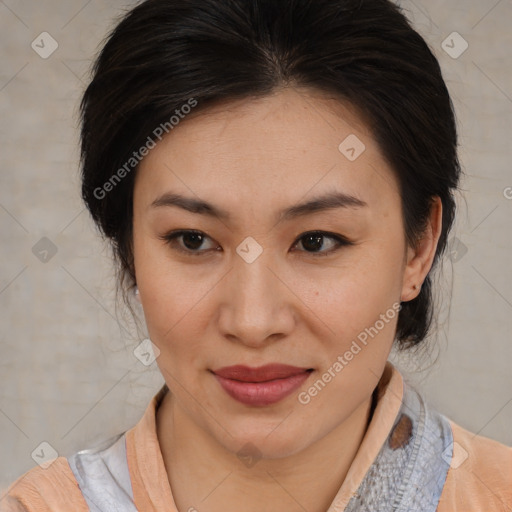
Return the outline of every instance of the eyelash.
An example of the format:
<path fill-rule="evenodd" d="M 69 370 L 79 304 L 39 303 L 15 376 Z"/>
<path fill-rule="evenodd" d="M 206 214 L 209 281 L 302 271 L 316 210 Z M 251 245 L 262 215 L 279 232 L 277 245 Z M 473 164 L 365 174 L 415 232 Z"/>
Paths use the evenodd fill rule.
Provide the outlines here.
<path fill-rule="evenodd" d="M 315 257 L 325 257 L 335 252 L 344 246 L 350 246 L 355 244 L 344 237 L 336 234 L 323 231 L 310 231 L 300 235 L 294 243 L 293 248 L 303 239 L 309 236 L 316 236 L 334 239 L 339 245 L 327 251 L 319 252 L 314 252 L 302 251 Z M 216 249 L 212 249 L 200 251 L 195 251 L 175 246 L 173 242 L 180 237 L 187 234 L 194 234 L 203 236 L 206 238 L 210 238 L 203 232 L 195 230 L 177 230 L 159 237 L 160 239 L 165 241 L 172 249 L 190 256 L 203 256 L 207 251 L 218 250 Z"/>

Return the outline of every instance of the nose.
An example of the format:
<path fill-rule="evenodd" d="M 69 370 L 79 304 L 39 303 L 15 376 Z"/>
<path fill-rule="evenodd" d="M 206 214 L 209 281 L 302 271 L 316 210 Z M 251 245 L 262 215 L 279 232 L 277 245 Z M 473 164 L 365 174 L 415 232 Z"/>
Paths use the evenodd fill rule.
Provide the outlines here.
<path fill-rule="evenodd" d="M 253 348 L 259 348 L 278 340 L 287 337 L 293 330 L 296 323 L 296 311 L 294 303 L 297 299 L 286 282 L 286 277 L 264 250 L 262 254 L 254 261 L 250 263 L 246 262 L 243 258 L 236 256 L 233 267 L 225 279 L 219 317 L 219 327 L 223 335 L 229 339 Z"/>

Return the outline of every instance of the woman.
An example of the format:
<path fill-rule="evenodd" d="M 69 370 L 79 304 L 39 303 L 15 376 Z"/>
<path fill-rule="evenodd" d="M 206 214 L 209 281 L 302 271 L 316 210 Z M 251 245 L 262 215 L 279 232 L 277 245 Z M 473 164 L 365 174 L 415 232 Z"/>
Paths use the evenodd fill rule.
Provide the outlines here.
<path fill-rule="evenodd" d="M 214 512 L 276 510 L 317 512 L 411 510 L 452 512 L 512 510 L 512 448 L 469 432 L 430 407 L 387 359 L 394 343 L 404 350 L 424 343 L 433 319 L 431 273 L 442 256 L 455 215 L 454 195 L 460 176 L 454 110 L 436 58 L 399 9 L 389 0 L 147 0 L 130 11 L 111 34 L 98 59 L 82 102 L 82 196 L 96 224 L 111 242 L 119 267 L 119 283 L 129 305 L 131 292 L 139 299 L 164 383 L 135 427 L 98 446 L 28 471 L 9 487 L 2 504 L 10 510 L 143 511 Z"/>

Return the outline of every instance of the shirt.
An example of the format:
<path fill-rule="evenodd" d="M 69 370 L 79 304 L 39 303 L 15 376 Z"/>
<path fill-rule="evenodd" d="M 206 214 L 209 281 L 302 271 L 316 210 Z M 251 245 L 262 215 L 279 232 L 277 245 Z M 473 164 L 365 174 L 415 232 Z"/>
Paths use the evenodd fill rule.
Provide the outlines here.
<path fill-rule="evenodd" d="M 512 448 L 491 439 L 471 433 L 428 406 L 419 393 L 406 383 L 397 368 L 388 361 L 377 387 L 377 402 L 365 435 L 346 476 L 327 512 L 379 510 L 407 511 L 414 510 L 445 512 L 512 512 Z M 156 410 L 168 389 L 165 384 L 153 397 L 140 420 L 135 426 L 98 447 L 78 452 L 69 457 L 60 456 L 46 469 L 36 466 L 22 475 L 3 492 L 0 504 L 0 511 L 57 512 L 122 511 L 177 512 L 159 444 L 156 428 Z M 366 508 L 371 503 L 382 503 L 376 508 Z M 428 428 L 426 434 L 420 431 L 426 424 Z"/>

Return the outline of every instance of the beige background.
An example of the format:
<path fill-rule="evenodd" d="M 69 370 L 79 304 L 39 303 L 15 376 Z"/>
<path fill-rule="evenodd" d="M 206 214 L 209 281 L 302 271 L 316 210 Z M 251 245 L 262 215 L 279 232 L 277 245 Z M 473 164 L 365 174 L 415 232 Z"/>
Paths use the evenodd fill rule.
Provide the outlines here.
<path fill-rule="evenodd" d="M 0 0 L 0 24 L 2 43 L 0 50 L 0 237 L 0 325 L 0 485 L 4 486 L 35 465 L 31 455 L 43 440 L 64 456 L 133 426 L 163 381 L 155 364 L 145 367 L 132 353 L 141 339 L 121 310 L 116 314 L 109 256 L 80 200 L 78 167 L 77 105 L 91 60 L 116 16 L 135 3 L 115 1 Z M 431 353 L 415 354 L 399 363 L 437 409 L 467 429 L 512 445 L 512 272 L 511 267 L 512 241 L 510 221 L 512 209 L 512 125 L 512 0 L 408 0 L 400 3 L 439 59 L 458 114 L 462 163 L 467 174 L 455 235 L 459 241 L 438 280 L 443 299 L 441 323 Z M 31 48 L 31 42 L 45 30 L 58 42 L 58 49 L 45 60 Z M 456 30 L 470 46 L 456 59 L 444 52 L 442 42 Z M 43 237 L 47 237 L 58 251 L 45 264 L 32 251 L 37 243 L 52 247 Z M 462 40 L 448 41 L 457 51 Z"/>

